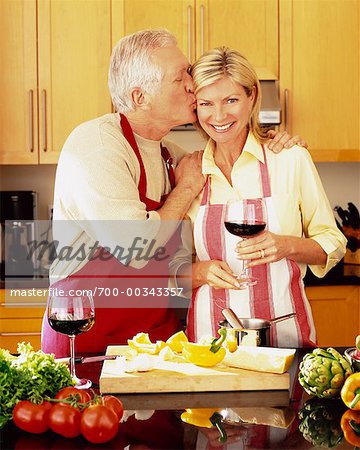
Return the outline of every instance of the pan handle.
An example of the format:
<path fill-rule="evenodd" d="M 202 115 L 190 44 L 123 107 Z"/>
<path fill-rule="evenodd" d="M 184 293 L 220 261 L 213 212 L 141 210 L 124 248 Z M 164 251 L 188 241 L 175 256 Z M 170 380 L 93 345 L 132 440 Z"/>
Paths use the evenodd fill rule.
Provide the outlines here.
<path fill-rule="evenodd" d="M 289 319 L 296 316 L 296 313 L 291 313 L 282 316 L 276 317 L 278 318 L 270 319 L 269 321 L 271 324 L 279 322 L 285 320 Z"/>

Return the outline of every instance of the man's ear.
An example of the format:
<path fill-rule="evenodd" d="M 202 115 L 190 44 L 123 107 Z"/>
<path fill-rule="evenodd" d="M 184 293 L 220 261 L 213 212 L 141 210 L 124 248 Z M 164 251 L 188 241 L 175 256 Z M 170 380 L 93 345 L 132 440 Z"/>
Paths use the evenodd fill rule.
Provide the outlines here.
<path fill-rule="evenodd" d="M 143 109 L 148 109 L 150 108 L 150 104 L 149 99 L 147 94 L 143 92 L 140 88 L 134 88 L 131 92 L 131 97 L 134 104 L 136 108 Z"/>

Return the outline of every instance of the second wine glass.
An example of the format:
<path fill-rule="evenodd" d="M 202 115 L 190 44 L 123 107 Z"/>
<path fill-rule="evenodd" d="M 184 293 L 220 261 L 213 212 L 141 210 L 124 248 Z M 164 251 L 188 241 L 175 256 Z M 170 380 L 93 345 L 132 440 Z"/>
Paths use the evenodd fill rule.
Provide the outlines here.
<path fill-rule="evenodd" d="M 95 321 L 95 313 L 94 302 L 91 294 L 79 296 L 50 296 L 48 303 L 48 321 L 51 328 L 55 331 L 69 336 L 70 342 L 70 373 L 75 382 L 75 387 L 81 389 L 88 389 L 92 384 L 91 380 L 85 379 L 81 379 L 76 376 L 75 365 L 75 336 L 91 329 Z"/>

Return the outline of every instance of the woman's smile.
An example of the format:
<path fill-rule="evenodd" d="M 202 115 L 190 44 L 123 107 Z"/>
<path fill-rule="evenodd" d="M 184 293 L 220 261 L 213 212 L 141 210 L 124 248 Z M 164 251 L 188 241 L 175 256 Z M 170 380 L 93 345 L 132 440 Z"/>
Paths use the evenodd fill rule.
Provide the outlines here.
<path fill-rule="evenodd" d="M 216 131 L 221 133 L 226 132 L 230 129 L 235 122 L 230 122 L 230 123 L 223 125 L 219 125 L 211 124 L 211 125 L 214 129 Z"/>

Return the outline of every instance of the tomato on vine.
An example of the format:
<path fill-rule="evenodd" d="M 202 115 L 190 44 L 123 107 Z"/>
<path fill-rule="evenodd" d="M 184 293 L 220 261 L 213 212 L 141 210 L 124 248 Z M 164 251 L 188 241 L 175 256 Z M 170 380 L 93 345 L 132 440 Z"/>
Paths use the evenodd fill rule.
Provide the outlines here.
<path fill-rule="evenodd" d="M 112 410 L 117 415 L 118 419 L 119 422 L 123 416 L 123 412 L 124 410 L 122 402 L 116 397 L 111 395 L 104 395 L 101 400 L 102 404 L 103 405 Z"/>
<path fill-rule="evenodd" d="M 65 404 L 57 404 L 52 407 L 49 413 L 49 425 L 52 431 L 56 432 L 56 433 L 68 438 L 78 437 L 81 433 L 80 425 L 81 421 L 81 414 L 79 410 L 69 405 Z"/>
<path fill-rule="evenodd" d="M 62 400 L 62 399 L 70 401 L 63 404 L 67 404 L 70 402 L 71 406 L 77 407 L 78 402 L 79 403 L 87 403 L 91 401 L 91 397 L 89 393 L 86 391 L 77 389 L 74 387 L 70 386 L 62 389 L 56 394 L 55 399 Z"/>
<path fill-rule="evenodd" d="M 119 425 L 119 421 L 118 417 L 114 411 L 103 405 L 98 404 L 90 406 L 83 411 L 81 418 L 81 432 L 88 441 L 92 443 L 104 443 L 111 440 L 118 432 Z"/>
<path fill-rule="evenodd" d="M 27 400 L 23 400 L 18 402 L 15 406 L 13 412 L 13 420 L 16 426 L 21 429 L 28 432 L 32 433 L 37 434 L 43 433 L 49 429 L 49 425 L 48 420 L 49 412 L 52 406 L 49 402 L 44 402 L 40 404 L 36 404 L 31 402 Z"/>

